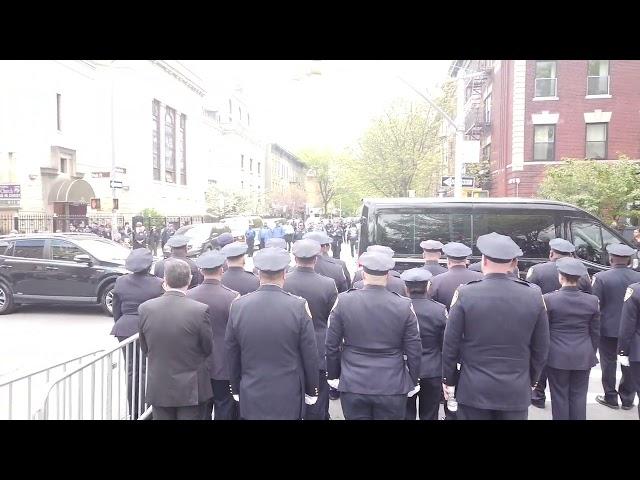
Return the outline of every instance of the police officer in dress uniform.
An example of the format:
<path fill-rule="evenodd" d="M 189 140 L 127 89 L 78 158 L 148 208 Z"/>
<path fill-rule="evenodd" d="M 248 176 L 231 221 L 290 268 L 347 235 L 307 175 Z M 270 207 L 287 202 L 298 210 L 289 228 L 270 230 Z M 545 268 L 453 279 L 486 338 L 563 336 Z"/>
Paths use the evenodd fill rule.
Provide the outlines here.
<path fill-rule="evenodd" d="M 292 294 L 304 298 L 308 303 L 314 327 L 318 352 L 319 374 L 319 391 L 318 400 L 315 405 L 307 407 L 306 420 L 329 420 L 329 400 L 326 370 L 325 345 L 328 317 L 337 297 L 338 292 L 334 281 L 315 272 L 314 267 L 317 257 L 321 252 L 321 245 L 314 240 L 306 239 L 293 244 L 293 253 L 296 263 L 296 267 L 286 275 L 283 289 Z"/>
<path fill-rule="evenodd" d="M 125 268 L 132 273 L 118 277 L 113 290 L 113 314 L 115 323 L 110 333 L 121 342 L 138 333 L 138 307 L 147 300 L 159 297 L 164 294 L 163 281 L 149 273 L 153 260 L 153 254 L 147 249 L 140 248 L 131 251 L 125 262 Z M 132 418 L 137 419 L 139 409 L 130 407 L 144 406 L 145 402 L 144 395 L 139 399 L 139 387 L 145 385 L 146 363 L 146 358 L 139 349 L 135 352 L 136 362 L 135 382 L 133 376 L 134 363 L 133 342 L 123 348 L 123 356 L 127 362 L 127 398 Z"/>
<path fill-rule="evenodd" d="M 447 271 L 446 269 L 440 265 L 438 261 L 442 254 L 443 245 L 441 242 L 434 240 L 421 241 L 420 246 L 423 250 L 423 257 L 425 260 L 424 268 L 429 270 L 434 277 Z"/>
<path fill-rule="evenodd" d="M 214 240 L 214 245 L 215 249 L 220 250 L 225 247 L 225 246 L 234 242 L 234 238 L 232 234 L 228 232 L 225 232 L 221 234 Z"/>
<path fill-rule="evenodd" d="M 259 285 L 259 280 L 257 276 L 252 273 L 245 270 L 245 256 L 248 248 L 246 243 L 242 242 L 234 242 L 223 247 L 219 252 L 226 256 L 227 268 L 222 277 L 222 284 L 232 290 L 237 291 L 240 295 L 244 295 L 258 289 Z"/>
<path fill-rule="evenodd" d="M 164 273 L 167 262 L 173 259 L 179 259 L 187 263 L 190 268 L 192 276 L 189 288 L 192 288 L 198 285 L 202 282 L 202 278 L 197 266 L 194 261 L 187 257 L 187 246 L 189 239 L 183 235 L 174 235 L 168 239 L 167 243 L 171 248 L 171 254 L 169 258 L 158 261 L 154 267 L 154 275 L 160 278 L 164 278 Z"/>
<path fill-rule="evenodd" d="M 274 248 L 281 249 L 287 251 L 287 244 L 285 239 L 280 237 L 272 237 L 267 239 L 265 243 L 265 248 Z M 259 276 L 259 269 L 254 266 L 253 270 L 253 274 L 257 277 Z M 293 266 L 289 265 L 287 268 L 287 272 L 291 270 Z"/>
<path fill-rule="evenodd" d="M 377 245 L 371 245 L 367 247 L 367 252 L 379 252 L 387 254 L 393 258 L 395 252 L 391 248 L 387 246 Z M 359 268 L 354 274 L 353 280 L 353 284 L 362 280 L 362 266 L 358 263 Z M 400 279 L 400 273 L 393 269 L 389 271 L 389 275 Z"/>
<path fill-rule="evenodd" d="M 630 382 L 628 367 L 621 364 L 622 375 L 617 392 L 615 387 L 616 377 L 616 360 L 617 346 L 621 320 L 621 315 L 625 293 L 630 285 L 640 281 L 640 273 L 627 267 L 635 250 L 625 244 L 610 244 L 606 246 L 612 269 L 596 273 L 593 278 L 593 294 L 600 299 L 601 322 L 600 343 L 599 348 L 604 396 L 600 395 L 596 396 L 596 401 L 601 404 L 615 409 L 619 408 L 618 396 L 620 396 L 622 408 L 628 410 L 632 408 L 635 395 Z"/>
<path fill-rule="evenodd" d="M 468 270 L 483 273 L 482 270 L 482 261 L 478 261 L 478 262 L 471 264 L 468 266 Z M 507 275 L 516 278 L 520 278 L 519 273 L 519 269 L 516 261 L 516 265 L 507 272 Z"/>
<path fill-rule="evenodd" d="M 449 307 L 454 294 L 458 287 L 471 281 L 483 279 L 483 275 L 479 272 L 471 271 L 466 268 L 467 257 L 472 253 L 471 249 L 462 243 L 454 242 L 450 242 L 443 246 L 443 252 L 447 256 L 448 270 L 443 273 L 432 278 L 429 282 L 428 289 L 428 293 L 431 298 L 437 302 Z"/>
<path fill-rule="evenodd" d="M 208 306 L 186 297 L 186 293 L 190 284 L 191 270 L 187 263 L 179 259 L 166 262 L 164 287 L 166 291 L 163 296 L 149 300 L 139 306 L 139 337 L 142 350 L 148 357 L 147 394 L 148 402 L 153 406 L 153 420 L 205 420 L 206 405 L 213 396 L 207 359 L 212 352 L 212 331 Z"/>
<path fill-rule="evenodd" d="M 289 252 L 279 249 L 266 247 L 254 255 L 254 261 L 260 272 L 260 288 L 234 301 L 231 308 L 225 336 L 225 341 L 232 393 L 240 405 L 240 417 L 244 419 L 268 420 L 267 419 L 293 420 L 305 418 L 305 404 L 312 405 L 317 401 L 319 392 L 319 374 L 318 353 L 313 323 L 307 301 L 283 290 L 285 270 L 290 262 Z"/>
<path fill-rule="evenodd" d="M 352 289 L 339 295 L 331 313 L 326 340 L 328 383 L 341 392 L 340 397 L 345 420 L 402 420 L 406 416 L 407 396 L 414 396 L 419 390 L 421 347 L 417 319 L 409 299 L 388 291 L 385 287 L 389 270 L 396 264 L 391 257 L 375 252 L 366 252 L 360 258 L 364 271 L 364 288 L 360 290 Z"/>
<path fill-rule="evenodd" d="M 402 296 L 408 297 L 409 296 L 404 282 L 402 281 L 398 272 L 394 270 L 390 270 L 388 273 L 388 277 L 386 286 L 387 290 L 394 292 Z M 393 258 L 394 252 L 391 248 L 385 246 L 373 245 L 367 248 L 367 252 L 376 252 Z M 362 289 L 364 286 L 363 278 L 353 283 L 353 288 L 358 289 Z"/>
<path fill-rule="evenodd" d="M 625 294 L 618 340 L 618 358 L 621 365 L 627 365 L 631 374 L 630 377 L 633 381 L 633 389 L 640 397 L 640 283 L 634 283 L 628 287 Z M 640 418 L 640 403 L 638 409 L 639 420 Z"/>
<path fill-rule="evenodd" d="M 317 273 L 334 279 L 339 293 L 349 289 L 348 270 L 345 275 L 346 264 L 342 265 L 328 255 L 329 246 L 331 243 L 331 238 L 322 231 L 313 231 L 305 234 L 302 239 L 309 239 L 317 241 L 321 245 L 322 253 L 318 257 L 314 268 Z"/>
<path fill-rule="evenodd" d="M 401 278 L 406 284 L 418 322 L 422 348 L 422 354 L 420 368 L 420 389 L 417 395 L 407 398 L 407 405 L 406 420 L 416 420 L 416 399 L 419 398 L 419 420 L 437 420 L 442 390 L 441 386 L 442 374 L 442 345 L 447 315 L 447 310 L 445 306 L 429 298 L 426 291 L 428 282 L 432 277 L 431 272 L 424 268 L 413 268 L 402 273 Z"/>
<path fill-rule="evenodd" d="M 577 283 L 589 273 L 581 261 L 573 258 L 560 258 L 554 264 L 561 285 L 560 289 L 547 293 L 543 296 L 547 309 L 550 334 L 550 345 L 548 359 L 545 369 L 548 376 L 551 395 L 552 415 L 554 420 L 586 420 L 586 403 L 590 371 L 597 363 L 596 355 L 600 334 L 600 312 L 597 297 L 583 292 L 579 288 Z"/>
<path fill-rule="evenodd" d="M 224 340 L 230 307 L 233 300 L 241 295 L 237 292 L 222 284 L 223 273 L 222 268 L 227 258 L 222 252 L 212 251 L 203 254 L 195 260 L 204 278 L 203 283 L 187 292 L 187 297 L 207 305 L 211 318 L 213 350 L 207 361 L 210 375 L 213 394 L 212 401 L 208 403 L 205 413 L 205 419 L 211 419 L 213 411 L 215 420 L 237 420 L 237 406 L 231 394 L 229 378 L 225 355 Z M 241 245 L 246 249 L 246 244 L 242 242 Z"/>
<path fill-rule="evenodd" d="M 531 399 L 531 389 L 535 384 L 546 361 L 549 347 L 549 328 L 545 305 L 539 289 L 531 287 L 528 282 L 508 276 L 507 272 L 512 269 L 522 252 L 512 238 L 494 233 L 478 237 L 477 246 L 482 254 L 484 278 L 459 287 L 453 297 L 445 330 L 443 350 L 443 387 L 446 400 L 455 393 L 459 405 L 457 419 L 523 420 L 528 418 L 528 409 Z M 456 389 L 454 383 L 457 363 L 462 363 Z"/>
<path fill-rule="evenodd" d="M 575 246 L 570 242 L 564 239 L 556 238 L 549 241 L 550 252 L 549 257 L 550 261 L 532 266 L 527 273 L 526 280 L 539 286 L 543 295 L 560 289 L 561 285 L 559 281 L 558 272 L 556 265 L 557 260 L 563 258 L 570 258 L 575 251 Z M 532 405 L 541 408 L 545 408 L 545 392 L 547 381 L 547 376 L 544 368 L 536 387 L 532 393 Z M 591 281 L 588 272 L 578 280 L 578 288 L 583 292 L 590 294 L 592 293 Z"/>

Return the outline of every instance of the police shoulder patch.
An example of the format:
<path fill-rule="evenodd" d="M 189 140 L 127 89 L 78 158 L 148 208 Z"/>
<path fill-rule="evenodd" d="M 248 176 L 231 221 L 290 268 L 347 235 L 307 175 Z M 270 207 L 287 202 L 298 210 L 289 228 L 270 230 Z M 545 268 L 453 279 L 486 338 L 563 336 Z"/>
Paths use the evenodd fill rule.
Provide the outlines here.
<path fill-rule="evenodd" d="M 626 290 L 625 296 L 624 299 L 625 302 L 632 296 L 634 291 L 633 290 L 632 288 L 628 287 Z"/>

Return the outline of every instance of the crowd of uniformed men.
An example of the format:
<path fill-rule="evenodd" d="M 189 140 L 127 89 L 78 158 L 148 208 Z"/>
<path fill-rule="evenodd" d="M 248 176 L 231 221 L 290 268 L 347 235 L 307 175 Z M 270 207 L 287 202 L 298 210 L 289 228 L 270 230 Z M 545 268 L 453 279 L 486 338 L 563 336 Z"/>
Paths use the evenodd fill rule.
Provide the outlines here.
<path fill-rule="evenodd" d="M 244 271 L 247 245 L 222 236 L 217 240 L 221 248 L 201 255 L 194 261 L 186 257 L 187 238 L 174 235 L 169 241 L 171 257 L 156 264 L 151 275 L 153 257 L 147 249 L 133 250 L 126 263 L 131 274 L 118 278 L 114 291 L 114 334 L 121 341 L 139 332 L 141 355 L 148 360 L 145 392 L 129 386 L 129 398 L 140 396 L 153 407 L 153 419 L 329 419 L 329 398 L 339 398 L 345 419 L 438 419 L 439 406 L 444 400 L 446 419 L 527 419 L 530 404 L 544 409 L 546 381 L 550 388 L 553 419 L 586 419 L 586 399 L 590 371 L 600 357 L 604 394 L 595 399 L 607 407 L 631 409 L 640 385 L 640 274 L 628 267 L 635 250 L 617 243 L 607 247 L 612 268 L 590 278 L 584 264 L 573 256 L 576 247 L 564 239 L 551 239 L 549 261 L 530 268 L 526 280 L 519 279 L 517 262 L 523 252 L 511 238 L 494 232 L 476 239 L 482 261 L 467 267 L 470 247 L 457 242 L 422 241 L 425 265 L 397 273 L 391 248 L 373 244 L 358 258 L 359 269 L 352 280 L 344 262 L 328 255 L 332 239 L 321 231 L 308 233 L 293 245 L 294 267 L 282 239 L 273 239 L 254 256 L 255 272 Z M 622 379 L 616 389 L 616 364 L 621 363 Z M 448 269 L 437 263 L 444 253 Z"/>

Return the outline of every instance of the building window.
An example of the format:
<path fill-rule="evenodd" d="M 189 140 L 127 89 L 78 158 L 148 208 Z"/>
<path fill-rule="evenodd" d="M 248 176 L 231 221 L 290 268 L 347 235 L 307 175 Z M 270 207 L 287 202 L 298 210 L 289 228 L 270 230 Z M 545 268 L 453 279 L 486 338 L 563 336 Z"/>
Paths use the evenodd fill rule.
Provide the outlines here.
<path fill-rule="evenodd" d="M 487 144 L 487 145 L 483 147 L 482 152 L 482 161 L 485 162 L 490 162 L 491 150 L 491 144 Z"/>
<path fill-rule="evenodd" d="M 535 93 L 535 97 L 557 97 L 557 84 L 556 61 L 537 61 L 536 64 Z"/>
<path fill-rule="evenodd" d="M 553 161 L 555 158 L 555 125 L 534 125 L 534 161 Z"/>
<path fill-rule="evenodd" d="M 257 173 L 260 174 L 261 172 L 261 164 L 259 160 L 257 163 Z"/>
<path fill-rule="evenodd" d="M 152 134 L 153 168 L 153 180 L 160 181 L 161 179 L 161 159 L 160 146 L 160 106 L 159 101 L 154 99 L 152 103 Z"/>
<path fill-rule="evenodd" d="M 244 181 L 241 181 L 241 189 L 244 190 Z"/>
<path fill-rule="evenodd" d="M 491 94 L 489 94 L 486 98 L 484 104 L 484 120 L 485 124 L 489 125 L 491 122 L 491 106 L 492 108 L 491 101 Z"/>
<path fill-rule="evenodd" d="M 176 183 L 176 145 L 175 138 L 176 134 L 175 115 L 175 110 L 167 106 L 165 113 L 165 181 L 169 183 Z"/>
<path fill-rule="evenodd" d="M 586 129 L 586 158 L 593 159 L 603 159 L 607 158 L 607 151 L 608 123 L 593 123 L 591 124 L 587 124 Z"/>
<path fill-rule="evenodd" d="M 68 170 L 68 159 L 64 157 L 61 157 L 60 160 L 60 173 L 64 173 L 65 174 L 69 173 Z"/>
<path fill-rule="evenodd" d="M 241 154 L 241 170 L 244 170 L 244 156 L 245 155 Z"/>
<path fill-rule="evenodd" d="M 588 60 L 588 76 L 587 95 L 609 95 L 609 61 L 603 60 Z"/>
<path fill-rule="evenodd" d="M 57 93 L 59 94 L 56 94 L 56 109 L 57 129 L 59 131 L 61 131 L 61 94 Z"/>
<path fill-rule="evenodd" d="M 253 172 L 253 160 L 254 159 L 250 158 L 249 168 L 250 172 Z"/>
<path fill-rule="evenodd" d="M 178 161 L 180 173 L 180 185 L 187 185 L 186 168 L 186 114 L 180 114 L 180 122 L 178 132 L 177 146 L 178 156 Z"/>

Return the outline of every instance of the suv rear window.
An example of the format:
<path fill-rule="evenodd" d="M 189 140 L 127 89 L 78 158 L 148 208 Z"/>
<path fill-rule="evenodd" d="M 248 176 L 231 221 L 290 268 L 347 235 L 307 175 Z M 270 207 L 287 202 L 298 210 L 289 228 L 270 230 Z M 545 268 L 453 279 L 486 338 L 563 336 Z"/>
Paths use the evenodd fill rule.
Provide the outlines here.
<path fill-rule="evenodd" d="M 43 259 L 43 254 L 45 239 L 22 239 L 15 241 L 13 256 L 16 257 L 24 258 Z"/>
<path fill-rule="evenodd" d="M 548 241 L 556 237 L 556 226 L 553 214 L 513 214 L 495 213 L 478 214 L 474 215 L 474 255 L 481 255 L 475 244 L 478 236 L 493 232 L 510 236 L 523 252 L 523 257 L 536 258 L 548 258 L 549 252 Z"/>

